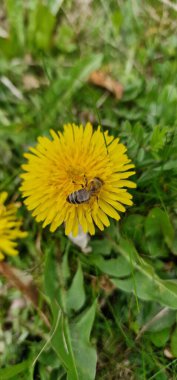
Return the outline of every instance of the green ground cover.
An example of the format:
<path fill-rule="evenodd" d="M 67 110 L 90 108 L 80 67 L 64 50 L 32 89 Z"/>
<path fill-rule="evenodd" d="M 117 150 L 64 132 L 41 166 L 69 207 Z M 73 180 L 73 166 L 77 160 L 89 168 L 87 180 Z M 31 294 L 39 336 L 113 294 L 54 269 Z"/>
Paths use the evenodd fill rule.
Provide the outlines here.
<path fill-rule="evenodd" d="M 177 245 L 177 84 L 177 4 L 171 1 L 119 0 L 73 1 L 45 0 L 4 0 L 0 7 L 0 191 L 8 191 L 9 200 L 22 201 L 19 190 L 21 166 L 24 161 L 22 153 L 35 144 L 39 135 L 49 136 L 49 129 L 60 130 L 66 122 L 84 123 L 90 121 L 96 128 L 100 121 L 104 130 L 115 136 L 119 136 L 128 149 L 128 153 L 136 167 L 136 174 L 133 179 L 137 184 L 137 189 L 132 190 L 134 206 L 129 208 L 119 222 L 112 221 L 110 227 L 103 232 L 97 231 L 90 241 L 92 253 L 84 254 L 65 237 L 63 226 L 53 234 L 36 223 L 23 204 L 18 212 L 24 218 L 24 230 L 29 231 L 28 236 L 19 243 L 20 256 L 6 259 L 7 263 L 30 277 L 40 293 L 38 309 L 30 302 L 25 303 L 23 294 L 2 275 L 0 281 L 0 360 L 1 366 L 0 379 L 51 380 L 92 380 L 96 379 L 113 380 L 177 379 L 177 330 L 176 321 L 177 299 L 177 272 L 176 267 Z M 88 78 L 96 70 L 100 70 L 123 85 L 123 96 L 119 100 L 106 89 L 94 85 Z M 52 325 L 51 331 L 45 324 L 41 312 L 45 314 Z M 67 305 L 66 315 L 60 307 L 61 298 Z"/>

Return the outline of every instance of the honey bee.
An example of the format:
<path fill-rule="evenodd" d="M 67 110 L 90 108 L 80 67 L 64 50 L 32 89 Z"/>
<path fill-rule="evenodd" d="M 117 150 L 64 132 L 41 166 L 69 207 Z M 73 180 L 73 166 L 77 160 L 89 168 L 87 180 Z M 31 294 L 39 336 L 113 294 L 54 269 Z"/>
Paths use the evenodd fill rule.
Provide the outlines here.
<path fill-rule="evenodd" d="M 87 181 L 86 183 L 86 187 L 84 187 L 68 195 L 67 199 L 66 197 L 67 202 L 71 203 L 72 204 L 79 204 L 88 202 L 92 196 L 96 194 L 99 191 L 103 184 L 103 182 L 100 178 L 96 177 L 91 181 L 91 182 L 88 189 L 87 187 Z"/>

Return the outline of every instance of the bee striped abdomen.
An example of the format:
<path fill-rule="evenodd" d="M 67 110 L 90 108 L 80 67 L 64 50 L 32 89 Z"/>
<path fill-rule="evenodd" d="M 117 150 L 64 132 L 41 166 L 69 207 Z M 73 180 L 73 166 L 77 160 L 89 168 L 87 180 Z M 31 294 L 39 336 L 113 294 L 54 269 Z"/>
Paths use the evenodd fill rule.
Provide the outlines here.
<path fill-rule="evenodd" d="M 73 204 L 80 204 L 86 202 L 88 202 L 90 198 L 90 192 L 85 189 L 81 189 L 79 190 L 74 192 L 69 195 L 66 200 L 70 203 Z"/>

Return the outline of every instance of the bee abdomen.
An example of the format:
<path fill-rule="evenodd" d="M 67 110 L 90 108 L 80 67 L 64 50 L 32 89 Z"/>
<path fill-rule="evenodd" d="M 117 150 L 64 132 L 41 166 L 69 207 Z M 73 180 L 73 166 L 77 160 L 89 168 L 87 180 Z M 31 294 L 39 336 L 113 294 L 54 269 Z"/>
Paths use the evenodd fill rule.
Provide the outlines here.
<path fill-rule="evenodd" d="M 73 204 L 80 204 L 86 202 L 90 199 L 90 193 L 85 189 L 81 189 L 79 190 L 74 192 L 69 195 L 66 200 L 70 203 Z"/>

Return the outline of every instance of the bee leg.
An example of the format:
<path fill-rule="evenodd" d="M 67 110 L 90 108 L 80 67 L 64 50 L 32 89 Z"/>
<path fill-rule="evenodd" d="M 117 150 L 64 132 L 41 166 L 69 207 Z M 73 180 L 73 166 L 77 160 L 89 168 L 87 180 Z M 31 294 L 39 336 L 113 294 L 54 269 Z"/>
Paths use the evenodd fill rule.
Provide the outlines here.
<path fill-rule="evenodd" d="M 78 185 L 77 184 L 73 179 L 72 182 L 74 185 Z M 84 185 L 82 184 L 79 185 L 83 188 L 84 188 Z"/>
<path fill-rule="evenodd" d="M 86 188 L 88 185 L 88 181 L 86 175 L 84 173 L 85 186 Z"/>
<path fill-rule="evenodd" d="M 96 197 L 97 201 L 97 205 L 99 208 L 98 199 L 99 199 L 97 195 Z"/>

